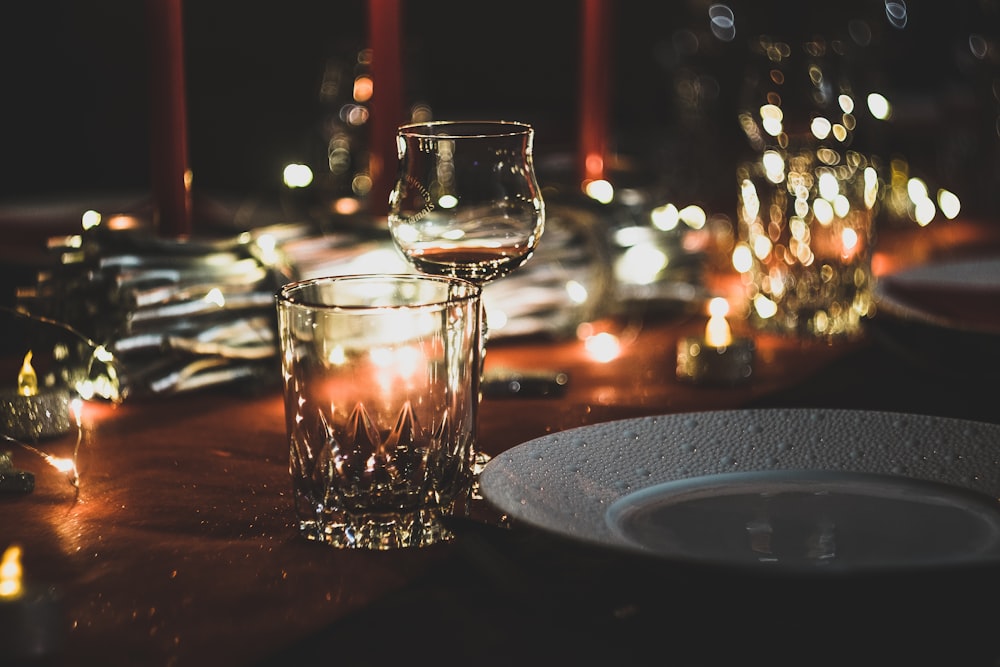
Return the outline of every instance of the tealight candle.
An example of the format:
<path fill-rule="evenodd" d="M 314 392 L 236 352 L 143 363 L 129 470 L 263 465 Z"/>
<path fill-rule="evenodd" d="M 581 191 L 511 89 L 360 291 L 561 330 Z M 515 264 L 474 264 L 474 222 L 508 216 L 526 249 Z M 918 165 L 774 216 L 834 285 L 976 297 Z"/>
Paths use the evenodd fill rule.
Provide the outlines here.
<path fill-rule="evenodd" d="M 17 440 L 29 440 L 33 441 L 66 433 L 71 428 L 70 411 L 71 396 L 69 391 L 63 388 L 49 387 L 39 387 L 36 373 L 31 364 L 32 353 L 30 350 L 25 356 L 17 378 L 17 390 L 0 390 L 0 425 L 3 429 L 3 434 Z"/>
<path fill-rule="evenodd" d="M 731 328 L 726 318 L 728 311 L 728 302 L 720 297 L 711 300 L 709 307 L 710 316 L 707 323 L 704 335 L 700 337 L 685 337 L 678 342 L 676 376 L 682 380 L 705 384 L 726 385 L 735 385 L 748 380 L 752 373 L 754 347 L 751 340 L 737 337 L 733 337 Z"/>
<path fill-rule="evenodd" d="M 39 660 L 57 654 L 63 645 L 66 629 L 61 601 L 54 588 L 31 585 L 24 581 L 21 563 L 21 547 L 14 545 L 7 548 L 0 562 L 0 655 L 18 664 L 32 660 Z"/>

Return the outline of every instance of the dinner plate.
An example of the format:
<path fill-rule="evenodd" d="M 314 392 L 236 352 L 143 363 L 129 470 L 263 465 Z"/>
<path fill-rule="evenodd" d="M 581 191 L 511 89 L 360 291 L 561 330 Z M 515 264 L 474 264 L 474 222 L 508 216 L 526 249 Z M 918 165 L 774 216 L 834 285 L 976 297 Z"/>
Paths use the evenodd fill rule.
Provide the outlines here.
<path fill-rule="evenodd" d="M 965 420 L 879 411 L 820 409 L 751 409 L 670 414 L 608 422 L 558 432 L 523 443 L 491 459 L 478 478 L 484 498 L 512 519 L 582 542 L 679 561 L 780 572 L 866 572 L 1000 563 L 1000 426 Z"/>
<path fill-rule="evenodd" d="M 939 375 L 967 380 L 993 376 L 1000 366 L 1000 257 L 985 256 L 931 262 L 879 277 L 875 290 L 876 313 L 871 323 L 874 336 L 890 351 L 905 359 L 911 365 Z"/>
<path fill-rule="evenodd" d="M 953 259 L 922 264 L 880 277 L 876 283 L 875 296 L 878 310 L 894 317 L 927 325 L 964 332 L 1000 335 L 1000 257 L 987 257 Z"/>

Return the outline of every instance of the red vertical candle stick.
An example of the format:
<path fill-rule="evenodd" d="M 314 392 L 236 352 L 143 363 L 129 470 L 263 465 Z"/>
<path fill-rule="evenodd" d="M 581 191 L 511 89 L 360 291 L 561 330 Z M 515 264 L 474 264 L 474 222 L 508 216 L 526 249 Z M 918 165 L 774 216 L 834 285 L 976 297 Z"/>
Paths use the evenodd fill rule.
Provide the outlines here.
<path fill-rule="evenodd" d="M 369 165 L 372 187 L 367 199 L 369 210 L 373 216 L 386 216 L 388 212 L 388 197 L 392 187 L 397 156 L 395 136 L 397 128 L 404 119 L 403 109 L 401 39 L 400 29 L 401 15 L 401 0 L 368 0 L 369 41 L 372 52 L 372 64 L 373 94 L 370 108 Z"/>
<path fill-rule="evenodd" d="M 583 182 L 605 178 L 605 163 L 608 153 L 608 134 L 610 97 L 611 41 L 611 0 L 582 0 L 583 6 L 581 50 L 579 129 L 579 157 Z"/>
<path fill-rule="evenodd" d="M 187 136 L 186 101 L 183 48 L 182 0 L 147 0 L 147 18 L 150 55 L 151 159 L 154 223 L 160 236 L 178 238 L 191 235 L 191 202 Z"/>

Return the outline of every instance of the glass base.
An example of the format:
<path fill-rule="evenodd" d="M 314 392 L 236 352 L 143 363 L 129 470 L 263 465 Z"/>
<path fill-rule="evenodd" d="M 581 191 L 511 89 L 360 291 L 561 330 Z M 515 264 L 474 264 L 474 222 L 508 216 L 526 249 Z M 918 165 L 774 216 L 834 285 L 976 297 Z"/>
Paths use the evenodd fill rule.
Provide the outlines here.
<path fill-rule="evenodd" d="M 434 510 L 421 510 L 411 514 L 372 514 L 355 516 L 346 521 L 305 519 L 299 521 L 299 533 L 307 539 L 325 543 L 338 548 L 352 549 L 385 550 L 410 547 L 424 547 L 448 541 L 454 538 L 454 534 L 444 525 L 440 511 Z"/>

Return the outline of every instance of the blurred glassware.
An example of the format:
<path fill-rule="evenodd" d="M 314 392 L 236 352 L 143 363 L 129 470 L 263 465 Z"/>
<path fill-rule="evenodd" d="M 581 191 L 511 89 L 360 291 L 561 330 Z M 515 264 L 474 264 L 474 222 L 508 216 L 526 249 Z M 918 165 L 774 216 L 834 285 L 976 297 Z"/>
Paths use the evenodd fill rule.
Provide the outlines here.
<path fill-rule="evenodd" d="M 849 65 L 849 45 L 843 41 L 815 36 L 798 43 L 764 35 L 751 41 L 751 63 L 745 83 L 745 95 L 738 118 L 752 150 L 752 157 L 738 165 L 737 244 L 733 253 L 733 265 L 742 275 L 752 323 L 759 328 L 790 334 L 825 337 L 860 334 L 863 320 L 873 312 L 871 259 L 875 235 L 875 217 L 881 189 L 877 161 L 857 143 L 859 92 L 855 89 Z"/>
<path fill-rule="evenodd" d="M 614 286 L 604 220 L 591 208 L 581 205 L 556 201 L 546 209 L 546 243 L 540 244 L 532 260 L 502 280 L 487 284 L 483 291 L 484 306 L 491 313 L 490 340 L 497 340 L 519 336 L 536 335 L 558 339 L 574 335 L 579 323 L 605 315 L 613 305 Z M 403 273 L 416 271 L 400 254 L 387 234 L 363 233 L 357 230 L 330 231 L 323 233 L 303 227 L 295 234 L 280 239 L 277 247 L 300 280 L 347 273 Z"/>

